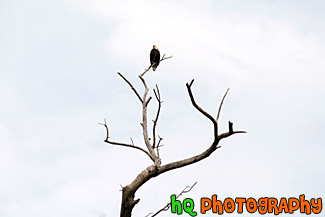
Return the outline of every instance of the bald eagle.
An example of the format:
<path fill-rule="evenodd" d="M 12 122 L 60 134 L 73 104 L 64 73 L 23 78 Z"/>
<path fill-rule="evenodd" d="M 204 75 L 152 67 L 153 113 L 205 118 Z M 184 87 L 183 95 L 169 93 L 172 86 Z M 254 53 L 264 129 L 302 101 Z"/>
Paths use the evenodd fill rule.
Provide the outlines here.
<path fill-rule="evenodd" d="M 160 62 L 160 53 L 156 46 L 157 45 L 153 45 L 153 48 L 150 53 L 150 62 L 154 72 L 155 70 L 156 72 L 156 69 L 158 66 Z"/>

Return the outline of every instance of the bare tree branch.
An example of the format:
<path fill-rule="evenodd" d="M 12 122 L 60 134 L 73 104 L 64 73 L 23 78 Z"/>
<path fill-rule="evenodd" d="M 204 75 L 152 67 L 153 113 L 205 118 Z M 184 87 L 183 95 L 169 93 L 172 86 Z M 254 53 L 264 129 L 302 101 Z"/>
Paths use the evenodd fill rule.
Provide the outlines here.
<path fill-rule="evenodd" d="M 140 96 L 138 92 L 137 91 L 129 81 L 119 72 L 118 71 L 118 75 L 119 75 L 124 79 L 134 92 L 140 101 L 142 104 L 143 102 L 143 101 Z"/>
<path fill-rule="evenodd" d="M 214 140 L 210 147 L 200 154 L 194 156 L 189 158 L 170 163 L 159 167 L 159 174 L 175 169 L 189 165 L 197 162 L 210 156 L 216 149 L 220 148 L 220 146 L 218 146 L 219 141 L 222 139 L 237 133 L 247 133 L 244 131 L 233 131 L 231 122 L 229 122 L 229 132 L 221 134 L 219 137 L 218 132 L 218 125 L 215 119 L 208 113 L 204 110 L 196 103 L 191 90 L 191 87 L 194 81 L 194 79 L 189 83 L 191 84 L 186 84 L 191 101 L 194 107 L 210 120 L 213 123 L 214 127 Z"/>
<path fill-rule="evenodd" d="M 218 122 L 219 117 L 223 103 L 228 92 L 230 88 L 228 88 L 223 97 L 221 102 L 219 106 L 218 112 L 216 120 Z"/>
<path fill-rule="evenodd" d="M 160 61 L 161 62 L 167 59 L 169 59 L 173 57 L 174 56 L 165 57 L 165 53 Z"/>
<path fill-rule="evenodd" d="M 140 150 L 149 156 L 152 161 L 156 161 L 154 159 L 147 151 L 140 147 L 134 145 L 132 138 L 130 138 L 132 143 L 132 144 L 121 143 L 119 142 L 110 141 L 108 140 L 109 138 L 109 133 L 108 135 L 109 131 L 108 126 L 106 120 L 105 118 L 104 123 L 99 123 L 99 124 L 104 126 L 106 129 L 106 139 L 103 141 L 110 144 L 115 145 L 121 146 L 128 147 Z"/>
<path fill-rule="evenodd" d="M 144 72 L 139 75 L 139 77 L 143 77 L 150 69 L 151 67 L 152 69 L 152 66 L 156 63 L 151 64 L 147 69 L 146 68 Z"/>
<path fill-rule="evenodd" d="M 113 145 L 117 145 L 121 146 L 128 147 L 140 150 L 147 154 L 150 158 L 150 159 L 154 161 L 154 160 L 147 151 L 142 148 L 138 146 L 132 145 L 134 144 L 129 144 L 117 142 L 109 141 L 110 140 L 105 140 L 105 142 Z"/>
<path fill-rule="evenodd" d="M 214 126 L 214 134 L 216 138 L 218 134 L 218 125 L 215 119 L 208 113 L 199 106 L 195 101 L 194 97 L 192 93 L 191 87 L 194 81 L 194 79 L 189 83 L 191 84 L 186 83 L 186 87 L 187 87 L 190 98 L 192 103 L 194 107 L 198 110 L 212 122 Z"/>
<path fill-rule="evenodd" d="M 106 129 L 106 137 L 104 141 L 107 141 L 109 137 L 109 129 L 106 121 L 106 117 L 104 120 L 104 125 L 103 123 L 99 123 L 99 124 L 104 126 Z"/>
<path fill-rule="evenodd" d="M 162 103 L 159 90 L 158 85 L 156 85 L 156 91 L 155 89 L 153 90 L 156 98 L 158 102 L 158 107 L 156 117 L 154 121 L 153 119 L 153 142 L 152 147 L 155 148 L 156 142 L 156 128 L 160 112 L 161 108 L 161 103 Z"/>
<path fill-rule="evenodd" d="M 168 203 L 168 204 L 159 210 L 155 213 L 150 213 L 145 217 L 153 217 L 157 216 L 160 212 L 165 211 L 166 211 L 170 208 L 171 204 L 172 203 Z M 178 199 L 182 194 L 190 192 L 194 187 L 197 183 L 196 181 L 192 186 L 187 186 L 177 195 L 175 199 Z"/>
<path fill-rule="evenodd" d="M 148 134 L 147 117 L 147 108 L 148 104 L 151 99 L 151 96 L 147 101 L 146 98 L 149 90 L 145 81 L 143 77 L 139 76 L 139 77 L 143 84 L 145 88 L 145 92 L 144 92 L 142 100 L 143 100 L 142 107 L 142 123 L 141 123 L 143 130 L 143 134 L 144 140 L 150 155 L 151 155 L 153 159 L 157 160 L 157 157 L 151 144 L 150 141 Z"/>

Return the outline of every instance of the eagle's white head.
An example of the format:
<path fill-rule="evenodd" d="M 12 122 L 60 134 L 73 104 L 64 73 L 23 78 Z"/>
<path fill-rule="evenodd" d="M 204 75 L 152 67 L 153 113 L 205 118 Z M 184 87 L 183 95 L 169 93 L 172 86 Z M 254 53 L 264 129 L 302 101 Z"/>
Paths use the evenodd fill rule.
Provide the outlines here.
<path fill-rule="evenodd" d="M 153 45 L 153 49 L 157 49 L 157 46 L 155 45 Z"/>

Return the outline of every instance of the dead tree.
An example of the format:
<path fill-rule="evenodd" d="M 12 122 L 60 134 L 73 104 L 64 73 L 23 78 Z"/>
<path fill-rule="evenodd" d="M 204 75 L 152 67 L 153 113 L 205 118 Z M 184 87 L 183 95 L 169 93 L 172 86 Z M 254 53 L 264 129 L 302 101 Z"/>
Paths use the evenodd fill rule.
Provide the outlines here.
<path fill-rule="evenodd" d="M 106 120 L 102 124 L 106 130 L 106 137 L 104 141 L 112 145 L 124 146 L 142 151 L 152 162 L 152 164 L 146 168 L 129 184 L 122 188 L 122 197 L 120 217 L 131 217 L 131 214 L 134 207 L 141 199 L 135 199 L 135 194 L 138 189 L 150 179 L 168 171 L 186 166 L 200 161 L 208 157 L 216 150 L 221 147 L 218 145 L 221 140 L 237 133 L 247 133 L 244 131 L 234 131 L 232 122 L 228 121 L 228 132 L 219 133 L 218 128 L 218 121 L 223 103 L 229 89 L 227 90 L 222 99 L 218 110 L 217 117 L 215 118 L 198 105 L 196 102 L 191 89 L 194 81 L 194 78 L 190 83 L 186 83 L 187 90 L 192 104 L 200 113 L 210 120 L 213 125 L 214 131 L 214 140 L 209 148 L 208 148 L 201 153 L 191 157 L 163 165 L 161 165 L 161 159 L 159 154 L 162 138 L 158 136 L 156 130 L 161 108 L 162 102 L 158 86 L 153 90 L 156 99 L 158 103 L 158 107 L 156 115 L 153 121 L 152 132 L 152 141 L 149 136 L 147 114 L 148 105 L 152 98 L 148 96 L 149 89 L 143 76 L 151 67 L 151 66 L 143 72 L 139 77 L 144 87 L 144 93 L 142 97 L 134 87 L 119 71 L 118 74 L 131 88 L 139 100 L 142 106 L 142 123 L 141 123 L 145 147 L 143 148 L 134 144 L 132 140 L 130 144 L 118 142 L 110 140 L 109 129 Z M 170 58 L 164 55 L 161 61 Z"/>

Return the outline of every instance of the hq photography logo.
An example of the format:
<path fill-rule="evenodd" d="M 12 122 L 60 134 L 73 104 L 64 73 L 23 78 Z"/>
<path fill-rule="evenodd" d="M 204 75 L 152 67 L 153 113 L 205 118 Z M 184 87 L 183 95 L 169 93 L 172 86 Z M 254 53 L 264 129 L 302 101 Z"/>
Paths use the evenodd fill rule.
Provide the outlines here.
<path fill-rule="evenodd" d="M 291 214 L 296 213 L 303 213 L 307 215 L 314 213 L 315 214 L 319 214 L 322 210 L 322 198 L 318 198 L 316 199 L 312 198 L 309 200 L 305 200 L 305 195 L 303 194 L 296 198 L 292 197 L 288 198 L 283 197 L 279 200 L 273 197 L 264 197 L 257 199 L 251 197 L 247 199 L 246 198 L 238 197 L 234 199 L 228 197 L 222 201 L 217 199 L 217 195 L 212 195 L 211 198 L 202 197 L 200 200 L 200 205 L 199 209 L 201 214 L 211 213 L 219 215 L 226 213 L 233 213 L 235 212 L 239 214 L 243 213 L 245 209 L 249 213 L 257 213 L 261 214 L 272 213 L 276 215 L 283 213 Z M 171 195 L 171 200 L 170 205 L 172 213 L 180 215 L 187 212 L 191 216 L 197 216 L 197 211 L 194 210 L 195 206 L 193 199 L 189 198 L 184 199 L 182 202 L 176 199 L 176 195 Z"/>

